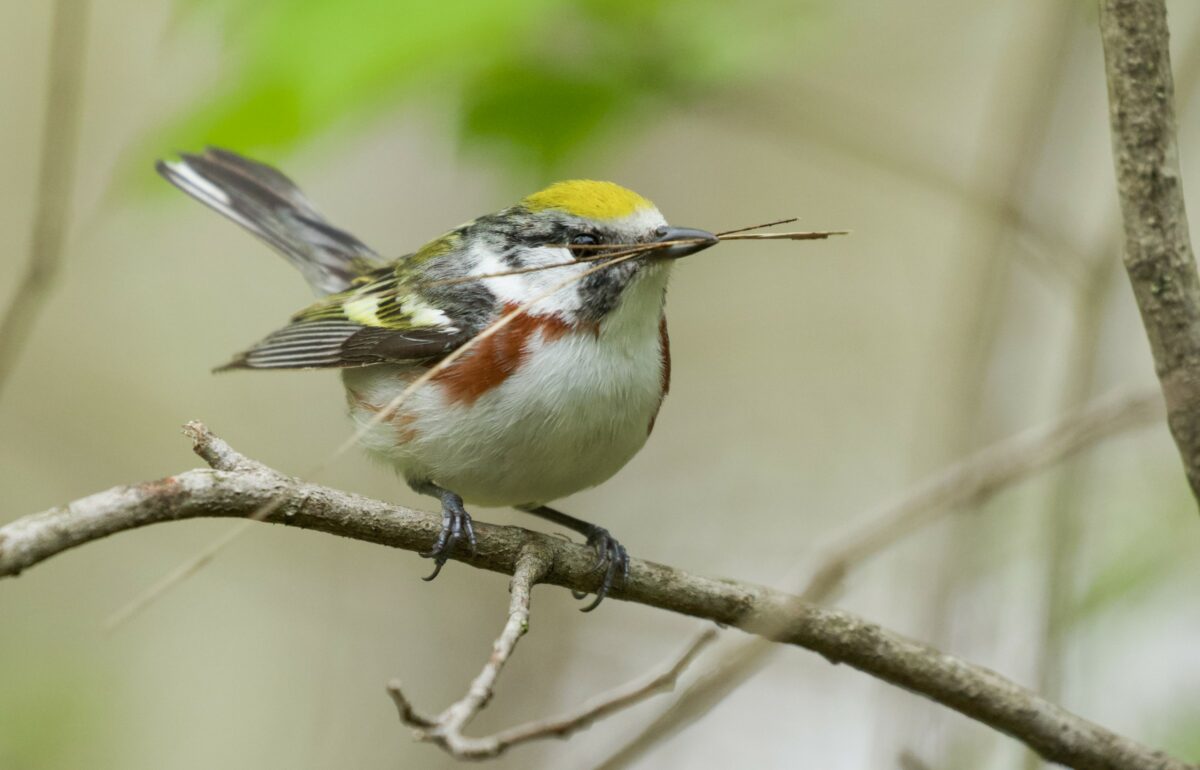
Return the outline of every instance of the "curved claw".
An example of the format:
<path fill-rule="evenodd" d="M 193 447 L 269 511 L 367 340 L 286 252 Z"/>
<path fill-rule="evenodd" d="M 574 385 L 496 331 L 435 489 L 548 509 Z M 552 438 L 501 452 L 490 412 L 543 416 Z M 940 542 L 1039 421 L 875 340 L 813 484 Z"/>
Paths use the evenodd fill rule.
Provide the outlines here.
<path fill-rule="evenodd" d="M 597 551 L 597 560 L 591 569 L 591 573 L 604 572 L 600 584 L 595 591 L 595 600 L 587 606 L 581 609 L 582 612 L 590 612 L 597 608 L 614 586 L 626 580 L 629 575 L 629 558 L 626 549 L 605 529 L 598 527 L 587 537 L 587 543 Z M 588 594 L 585 592 L 571 591 L 575 599 L 582 599 Z"/>
<path fill-rule="evenodd" d="M 465 541 L 467 555 L 473 555 L 476 551 L 477 543 L 470 516 L 462 506 L 461 498 L 450 493 L 444 493 L 442 497 L 443 508 L 442 515 L 442 526 L 437 537 L 429 550 L 420 554 L 422 557 L 435 559 L 435 570 L 428 576 L 421 579 L 431 581 L 437 577 L 450 556 L 461 543 Z"/>
<path fill-rule="evenodd" d="M 435 561 L 435 569 L 431 574 L 425 577 L 421 578 L 423 581 L 428 582 L 434 580 L 438 575 L 446 562 L 445 558 Z"/>

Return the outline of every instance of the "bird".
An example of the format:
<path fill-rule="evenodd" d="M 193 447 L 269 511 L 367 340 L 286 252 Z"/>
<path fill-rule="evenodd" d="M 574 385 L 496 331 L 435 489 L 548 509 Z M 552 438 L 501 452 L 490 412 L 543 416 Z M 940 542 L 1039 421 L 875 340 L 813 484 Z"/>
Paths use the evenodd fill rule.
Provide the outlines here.
<path fill-rule="evenodd" d="M 158 173 L 180 190 L 237 223 L 285 257 L 302 274 L 318 298 L 284 325 L 215 370 L 339 369 L 349 412 L 367 452 L 388 462 L 414 491 L 441 501 L 441 529 L 426 556 L 434 561 L 433 580 L 458 548 L 473 554 L 477 541 L 466 505 L 514 507 L 580 534 L 595 553 L 592 611 L 629 576 L 629 552 L 607 529 L 550 507 L 555 500 L 608 481 L 645 445 L 670 385 L 670 348 L 665 309 L 667 283 L 674 261 L 712 246 L 719 238 L 704 230 L 670 226 L 653 202 L 607 180 L 558 181 L 512 205 L 462 224 L 398 259 L 388 260 L 349 233 L 330 224 L 289 177 L 269 165 L 218 147 L 155 163 Z M 391 405 L 415 380 L 507 313 L 510 321 L 457 356 L 392 410 Z M 646 251 L 607 266 L 595 260 L 606 253 L 621 254 L 640 246 Z"/>

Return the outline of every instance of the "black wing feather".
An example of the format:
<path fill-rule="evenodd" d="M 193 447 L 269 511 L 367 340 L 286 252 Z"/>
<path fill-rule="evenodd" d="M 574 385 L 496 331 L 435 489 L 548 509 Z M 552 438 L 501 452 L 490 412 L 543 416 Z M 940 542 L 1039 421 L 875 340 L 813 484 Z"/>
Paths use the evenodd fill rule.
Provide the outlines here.
<path fill-rule="evenodd" d="M 272 167 L 218 148 L 209 148 L 202 154 L 182 154 L 177 162 L 160 161 L 155 165 L 159 173 L 178 188 L 244 227 L 283 255 L 300 270 L 318 294 L 332 294 L 345 290 L 366 274 L 381 267 L 382 263 L 375 252 L 352 235 L 329 224 L 290 179 Z"/>
<path fill-rule="evenodd" d="M 349 368 L 384 363 L 405 363 L 440 357 L 462 344 L 470 334 L 455 329 L 439 328 L 418 328 L 403 330 L 364 326 L 346 321 L 314 321 L 295 323 L 275 332 L 216 371 L 239 369 L 280 369 Z"/>

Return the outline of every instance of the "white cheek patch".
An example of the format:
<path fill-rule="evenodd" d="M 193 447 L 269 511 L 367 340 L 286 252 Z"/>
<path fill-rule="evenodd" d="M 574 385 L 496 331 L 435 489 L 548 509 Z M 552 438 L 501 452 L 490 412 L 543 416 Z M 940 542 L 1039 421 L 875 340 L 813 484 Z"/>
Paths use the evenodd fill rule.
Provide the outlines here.
<path fill-rule="evenodd" d="M 549 291 L 553 293 L 537 301 L 530 311 L 535 314 L 573 314 L 580 308 L 580 301 L 575 285 L 567 285 L 557 290 L 553 288 L 588 268 L 586 263 L 511 275 L 506 275 L 484 279 L 484 283 L 502 303 L 523 304 Z M 474 263 L 469 275 L 480 276 L 508 272 L 514 269 L 495 253 L 481 244 L 476 243 L 471 246 L 469 256 Z M 524 251 L 524 261 L 528 266 L 561 264 L 571 262 L 573 258 L 566 248 L 537 248 Z"/>
<path fill-rule="evenodd" d="M 570 319 L 583 307 L 577 283 L 554 289 L 572 277 L 592 268 L 597 263 L 593 261 L 572 264 L 576 255 L 567 248 L 539 247 L 526 249 L 522 253 L 522 264 L 531 267 L 545 265 L 566 265 L 542 270 L 483 279 L 485 284 L 501 303 L 521 305 L 548 292 L 553 293 L 538 300 L 531 310 L 534 314 L 560 315 Z M 617 233 L 627 233 L 630 240 L 643 238 L 657 228 L 666 225 L 666 221 L 656 208 L 646 208 L 609 223 Z M 469 275 L 480 276 L 511 272 L 513 267 L 483 243 L 477 242 L 470 245 L 468 256 L 473 265 Z"/>

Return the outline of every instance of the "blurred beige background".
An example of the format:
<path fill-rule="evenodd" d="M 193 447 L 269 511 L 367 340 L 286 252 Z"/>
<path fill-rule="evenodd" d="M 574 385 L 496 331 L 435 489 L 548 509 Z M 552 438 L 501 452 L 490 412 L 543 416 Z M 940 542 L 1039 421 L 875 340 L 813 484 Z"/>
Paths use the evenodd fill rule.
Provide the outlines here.
<path fill-rule="evenodd" d="M 805 228 L 851 228 L 853 236 L 822 243 L 729 244 L 680 265 L 669 296 L 675 382 L 651 442 L 612 482 L 563 502 L 565 510 L 608 526 L 636 555 L 711 574 L 783 586 L 863 511 L 984 442 L 1051 419 L 1066 404 L 1081 354 L 1070 352 L 1084 258 L 1116 264 L 1110 236 L 1117 224 L 1101 58 L 1091 2 L 857 2 L 832 3 L 767 79 L 737 84 L 608 138 L 568 165 L 568 175 L 614 179 L 652 198 L 673 222 L 718 230 L 795 214 Z M 408 553 L 261 525 L 129 625 L 105 634 L 103 617 L 228 529 L 229 522 L 186 522 L 122 535 L 58 557 L 0 586 L 0 768 L 435 768 L 455 765 L 436 748 L 409 740 L 382 688 L 397 676 L 426 711 L 449 704 L 477 671 L 504 616 L 506 579 L 452 564 L 434 584 L 420 582 L 430 565 Z M 88 45 L 80 157 L 64 271 L 0 400 L 0 523 L 121 483 L 150 479 L 198 465 L 177 426 L 199 418 L 239 449 L 283 471 L 303 473 L 349 435 L 337 376 L 321 372 L 209 375 L 209 368 L 276 326 L 310 297 L 300 277 L 247 234 L 182 196 L 111 190 L 128 156 L 171 151 L 145 139 L 224 73 L 222 35 L 164 3 L 94 0 Z M 1068 572 L 1077 608 L 1055 625 L 1065 640 L 1059 700 L 1101 724 L 1200 760 L 1199 521 L 1165 428 L 1158 426 L 1104 444 L 1078 465 Z M 786 650 L 698 725 L 661 746 L 638 767 L 895 768 L 906 751 L 933 768 L 1020 768 L 1025 756 L 1016 742 L 801 650 Z M 982 510 L 912 536 L 854 575 L 841 605 L 1038 687 L 1056 474 L 1012 488 Z M 454 148 L 441 110 L 415 101 L 275 157 L 329 217 L 384 253 L 399 254 L 463 220 L 506 205 L 547 180 Z M 477 732 L 552 713 L 661 664 L 700 627 L 696 621 L 614 601 L 584 617 L 564 590 L 537 590 L 532 625 Z M 50 4 L 0 3 L 0 224 L 0 303 L 10 296 L 27 254 L 45 87 Z M 1146 345 L 1122 274 L 1103 289 L 1097 353 L 1079 388 L 1090 394 L 1154 383 Z M 569 740 L 517 748 L 495 767 L 590 768 L 668 702 L 662 696 Z M 321 481 L 378 498 L 431 507 L 357 452 L 339 461 Z M 1200 200 L 1200 106 L 1180 112 L 1184 175 L 1192 201 Z M 1200 6 L 1171 3 L 1176 62 L 1182 67 L 1200 40 Z M 510 511 L 476 510 L 479 519 L 542 526 Z M 1003 206 L 1015 207 L 1030 224 L 1015 227 Z"/>

